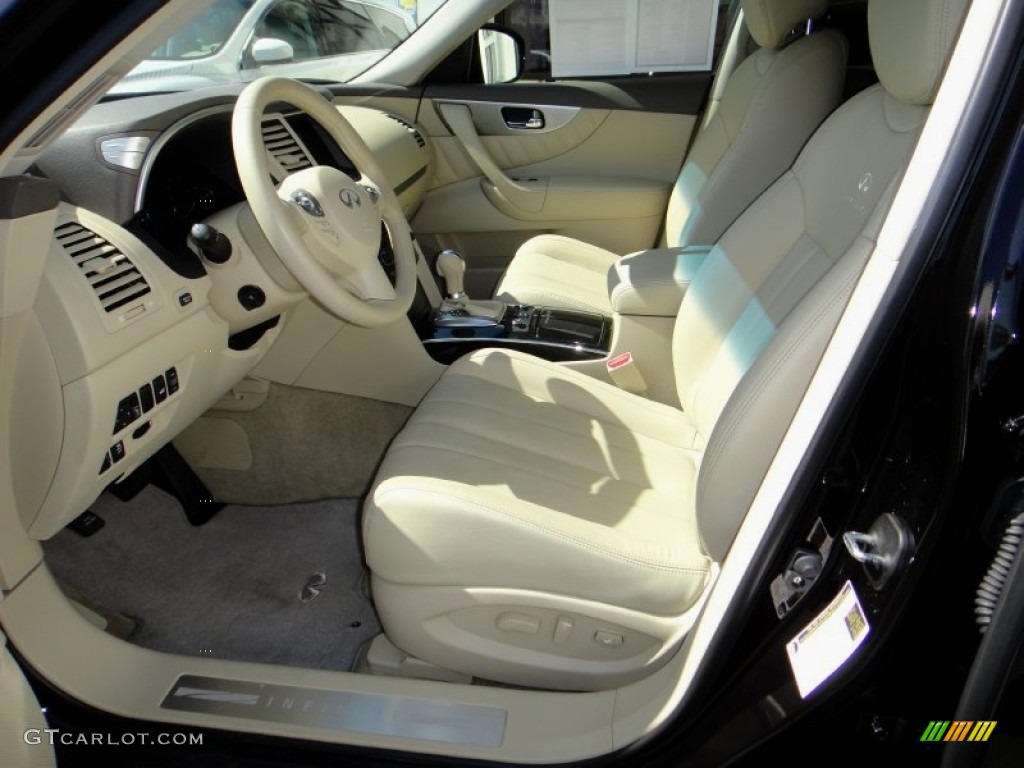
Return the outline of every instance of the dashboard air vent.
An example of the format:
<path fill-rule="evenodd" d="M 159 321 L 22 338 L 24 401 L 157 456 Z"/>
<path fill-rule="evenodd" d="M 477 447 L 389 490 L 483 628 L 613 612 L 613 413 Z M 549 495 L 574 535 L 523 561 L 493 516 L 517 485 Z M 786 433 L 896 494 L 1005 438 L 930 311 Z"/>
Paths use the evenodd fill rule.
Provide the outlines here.
<path fill-rule="evenodd" d="M 403 118 L 393 114 L 386 115 L 407 129 L 411 134 L 420 148 L 425 148 L 426 144 L 425 140 L 418 130 L 413 125 Z"/>
<path fill-rule="evenodd" d="M 105 311 L 109 313 L 151 292 L 150 286 L 143 275 L 122 252 L 104 238 L 75 222 L 68 222 L 56 228 L 55 237 L 76 264 L 96 293 Z"/>
<path fill-rule="evenodd" d="M 304 148 L 299 143 L 294 135 L 282 119 L 275 117 L 262 121 L 262 134 L 264 143 L 267 150 L 277 161 L 286 172 L 290 173 L 314 166 L 314 164 Z"/>

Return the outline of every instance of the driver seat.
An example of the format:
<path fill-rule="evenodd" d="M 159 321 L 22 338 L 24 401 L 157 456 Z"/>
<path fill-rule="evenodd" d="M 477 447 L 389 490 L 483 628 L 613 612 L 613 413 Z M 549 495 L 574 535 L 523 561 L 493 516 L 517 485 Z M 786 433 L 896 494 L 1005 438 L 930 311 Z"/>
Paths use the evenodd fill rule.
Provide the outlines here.
<path fill-rule="evenodd" d="M 668 659 L 690 627 L 779 445 L 873 247 L 882 221 L 936 93 L 968 0 L 869 0 L 869 35 L 880 84 L 858 94 L 821 126 L 792 167 L 730 227 L 699 268 L 680 307 L 670 347 L 681 409 L 659 404 L 553 363 L 515 352 L 486 349 L 458 360 L 438 381 L 389 448 L 365 505 L 363 535 L 375 603 L 387 637 L 404 652 L 445 668 L 504 683 L 567 690 L 597 690 L 616 687 L 648 675 Z"/>

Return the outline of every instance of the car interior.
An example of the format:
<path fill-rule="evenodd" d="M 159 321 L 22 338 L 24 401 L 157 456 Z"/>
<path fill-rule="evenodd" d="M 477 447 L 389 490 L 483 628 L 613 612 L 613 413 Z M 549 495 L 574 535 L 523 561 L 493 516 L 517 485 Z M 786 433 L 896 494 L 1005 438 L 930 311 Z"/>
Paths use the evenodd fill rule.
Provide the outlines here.
<path fill-rule="evenodd" d="M 507 1 L 444 4 L 402 45 L 348 85 L 282 79 L 92 102 L 193 10 L 172 2 L 78 81 L 79 107 L 55 104 L 1 160 L 0 348 L 9 464 L 0 529 L 0 620 L 8 640 L 41 676 L 90 707 L 141 720 L 479 760 L 562 763 L 607 754 L 649 736 L 683 707 L 707 646 L 723 630 L 731 591 L 782 510 L 773 505 L 815 424 L 807 414 L 828 405 L 819 388 L 842 373 L 828 366 L 867 282 L 899 261 L 884 233 L 913 225 L 905 175 L 942 155 L 920 137 L 955 123 L 960 105 L 942 102 L 947 66 L 972 75 L 959 35 L 972 8 L 966 0 L 744 0 L 723 5 L 715 71 L 617 78 L 490 83 L 465 75 L 481 28 Z"/>

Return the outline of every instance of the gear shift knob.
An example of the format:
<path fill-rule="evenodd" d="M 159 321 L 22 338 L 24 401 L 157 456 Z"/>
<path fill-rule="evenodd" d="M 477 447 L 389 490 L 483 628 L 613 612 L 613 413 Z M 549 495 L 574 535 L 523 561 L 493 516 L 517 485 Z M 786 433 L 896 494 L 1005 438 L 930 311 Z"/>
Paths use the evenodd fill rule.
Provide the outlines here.
<path fill-rule="evenodd" d="M 467 297 L 464 291 L 464 275 L 466 267 L 465 261 L 457 251 L 450 249 L 446 249 L 439 254 L 436 261 L 436 267 L 438 274 L 444 278 L 446 285 L 447 298 L 453 300 L 466 299 Z"/>

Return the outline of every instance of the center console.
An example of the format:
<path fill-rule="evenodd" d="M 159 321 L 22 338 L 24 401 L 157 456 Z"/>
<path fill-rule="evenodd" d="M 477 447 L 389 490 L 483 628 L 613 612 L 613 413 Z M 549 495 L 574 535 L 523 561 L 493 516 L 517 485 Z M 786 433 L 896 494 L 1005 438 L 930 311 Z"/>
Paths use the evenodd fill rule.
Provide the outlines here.
<path fill-rule="evenodd" d="M 517 349 L 554 362 L 599 359 L 608 355 L 612 326 L 611 319 L 600 314 L 553 308 L 501 304 L 485 318 L 458 305 L 442 305 L 432 325 L 427 327 L 422 335 L 424 347 L 432 359 L 447 365 L 469 352 L 486 347 L 499 347 Z"/>

